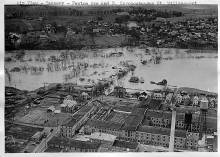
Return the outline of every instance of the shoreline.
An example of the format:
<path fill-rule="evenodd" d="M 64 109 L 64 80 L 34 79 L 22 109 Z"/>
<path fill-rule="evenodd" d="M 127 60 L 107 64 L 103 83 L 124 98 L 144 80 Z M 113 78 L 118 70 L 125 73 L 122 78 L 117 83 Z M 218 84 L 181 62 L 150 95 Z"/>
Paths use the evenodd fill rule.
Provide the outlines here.
<path fill-rule="evenodd" d="M 116 46 L 114 47 L 108 47 L 94 48 L 90 48 L 74 49 L 26 49 L 10 50 L 5 50 L 5 53 L 15 53 L 21 51 L 81 51 L 86 50 L 84 51 L 93 50 L 91 51 L 98 50 L 108 49 L 125 48 L 129 48 L 127 47 L 133 48 L 144 49 L 151 48 L 155 48 L 157 47 L 145 46 L 147 47 L 133 46 Z M 185 52 L 190 53 L 217 53 L 218 55 L 218 49 L 196 49 L 184 48 L 168 47 L 160 47 L 157 49 L 164 49 L 185 50 Z M 210 51 L 208 52 L 203 52 L 205 51 Z M 189 52 L 192 51 L 194 52 Z"/>
<path fill-rule="evenodd" d="M 187 91 L 189 93 L 193 93 L 197 92 L 195 93 L 200 93 L 210 95 L 216 95 L 219 93 L 208 91 L 202 90 L 197 88 L 187 87 L 180 87 L 178 88 L 184 91 Z M 9 86 L 5 86 L 5 90 L 7 88 L 12 88 L 10 89 L 14 88 L 12 89 L 16 90 L 31 92 L 35 92 L 45 87 L 43 86 L 38 88 L 34 90 L 24 90 Z M 61 86 L 66 84 L 64 83 L 65 84 L 59 83 L 54 83 L 52 84 L 57 85 L 61 84 Z M 77 85 L 76 83 L 76 86 L 83 86 L 81 87 L 85 86 L 86 88 L 86 85 Z M 68 84 L 70 83 L 65 83 Z M 73 85 L 75 85 L 74 83 Z"/>

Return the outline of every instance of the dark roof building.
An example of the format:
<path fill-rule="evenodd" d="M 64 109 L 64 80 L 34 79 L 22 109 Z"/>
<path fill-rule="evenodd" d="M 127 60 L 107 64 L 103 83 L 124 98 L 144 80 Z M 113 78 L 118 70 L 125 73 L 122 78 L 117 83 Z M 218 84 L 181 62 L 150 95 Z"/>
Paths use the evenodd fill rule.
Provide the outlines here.
<path fill-rule="evenodd" d="M 91 106 L 86 105 L 82 107 L 77 113 L 77 114 L 82 115 L 86 114 L 87 112 L 91 110 L 92 106 Z"/>
<path fill-rule="evenodd" d="M 89 120 L 85 125 L 98 128 L 106 128 L 104 129 L 108 128 L 111 129 L 120 130 L 120 129 L 122 125 L 123 124 L 112 122 L 107 121 L 95 120 Z"/>
<path fill-rule="evenodd" d="M 137 128 L 141 123 L 144 118 L 146 110 L 145 108 L 136 108 L 134 109 L 133 109 L 132 113 L 126 118 L 125 123 L 122 129 L 126 130 L 135 131 Z"/>
<path fill-rule="evenodd" d="M 58 145 L 58 147 L 62 146 L 60 147 L 71 148 L 75 148 L 81 150 L 98 150 L 101 144 L 99 142 L 83 141 L 73 140 L 65 138 L 55 137 L 54 137 L 48 142 L 48 146 L 51 148 L 52 147 L 57 147 Z"/>
<path fill-rule="evenodd" d="M 67 126 L 72 127 L 83 117 L 83 115 L 79 115 L 77 114 L 73 116 L 72 119 L 68 119 L 70 120 L 65 123 L 61 125 L 63 126 Z"/>
<path fill-rule="evenodd" d="M 113 144 L 113 147 L 117 147 L 121 148 L 130 149 L 136 150 L 138 146 L 138 143 L 137 142 L 125 141 L 119 140 L 115 140 Z"/>
<path fill-rule="evenodd" d="M 161 128 L 150 126 L 140 126 L 137 131 L 149 133 L 154 134 L 166 135 L 169 136 L 170 134 L 170 129 L 166 128 Z M 175 130 L 175 137 L 181 137 L 185 138 L 186 136 L 186 131 L 182 130 Z"/>

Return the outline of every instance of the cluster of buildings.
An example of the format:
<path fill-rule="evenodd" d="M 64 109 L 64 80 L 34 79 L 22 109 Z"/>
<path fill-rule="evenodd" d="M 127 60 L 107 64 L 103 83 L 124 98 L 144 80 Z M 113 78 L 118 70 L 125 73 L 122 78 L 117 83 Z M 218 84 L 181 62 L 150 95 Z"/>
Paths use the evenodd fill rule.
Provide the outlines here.
<path fill-rule="evenodd" d="M 205 132 L 209 135 L 213 135 L 217 130 L 217 119 L 216 115 L 217 101 L 217 95 L 183 91 L 177 92 L 173 101 L 174 90 L 154 90 L 149 93 L 143 93 L 139 95 L 143 98 L 128 99 L 128 94 L 124 88 L 117 87 L 113 90 L 112 95 L 106 96 L 98 96 L 88 99 L 92 92 L 92 86 L 85 87 L 76 86 L 69 84 L 64 84 L 59 90 L 60 94 L 48 94 L 44 99 L 47 104 L 52 97 L 54 101 L 47 105 L 47 109 L 46 118 L 52 118 L 51 122 L 57 125 L 46 125 L 42 122 L 48 133 L 48 141 L 46 143 L 45 152 L 52 152 L 56 151 L 69 152 L 107 152 L 111 151 L 122 152 L 131 152 L 144 151 L 140 149 L 144 145 L 167 148 L 169 148 L 171 127 L 172 113 L 169 109 L 169 102 L 175 102 L 178 107 L 176 111 L 175 135 L 174 144 L 175 150 L 186 150 L 197 151 L 199 147 L 198 143 L 200 139 L 202 123 L 201 118 L 201 106 L 208 106 L 206 113 L 206 128 Z M 34 141 L 38 141 L 40 145 L 44 144 L 41 140 L 46 136 L 42 132 L 38 132 L 32 137 Z M 10 91 L 5 95 L 14 95 Z M 57 95 L 63 95 L 62 98 Z M 191 117 L 189 122 L 187 118 Z M 211 141 L 210 146 L 214 144 Z"/>
<path fill-rule="evenodd" d="M 104 133 L 96 132 L 89 135 L 85 136 L 87 137 L 81 138 L 79 137 L 75 139 L 70 139 L 59 137 L 53 137 L 48 143 L 48 149 L 54 150 L 55 149 L 59 149 L 59 151 L 68 152 L 110 152 L 108 151 L 115 152 L 136 152 L 140 149 L 139 146 L 138 142 L 135 142 L 120 140 L 114 135 Z"/>
<path fill-rule="evenodd" d="M 147 35 L 143 35 L 141 40 L 148 43 L 153 46 L 166 47 L 171 47 L 192 48 L 216 48 L 217 46 L 217 17 L 205 17 L 207 18 L 188 19 L 180 21 L 175 22 L 169 21 L 165 19 L 159 20 L 154 23 L 149 25 L 147 24 L 145 28 L 145 34 Z M 152 45 L 154 41 L 156 44 Z"/>
<path fill-rule="evenodd" d="M 126 108 L 120 107 L 115 107 L 109 106 L 102 102 L 97 100 L 94 102 L 87 104 L 74 113 L 71 119 L 65 123 L 61 125 L 60 136 L 56 137 L 48 143 L 48 148 L 62 148 L 63 151 L 78 151 L 95 152 L 99 151 L 103 152 L 110 151 L 139 151 L 139 144 L 148 145 L 152 145 L 165 147 L 169 147 L 170 137 L 170 132 L 172 113 L 169 111 L 159 109 L 162 104 L 163 106 L 169 96 L 169 93 L 165 96 L 161 93 L 151 94 L 150 99 L 146 99 L 146 101 L 142 101 L 138 106 L 134 107 L 128 112 Z M 176 150 L 198 150 L 198 143 L 200 136 L 200 118 L 198 113 L 192 113 L 191 125 L 190 129 L 186 129 L 186 115 L 187 111 L 183 109 L 183 110 L 177 112 L 176 121 L 174 146 Z M 217 119 L 213 119 L 208 113 L 207 118 L 207 133 L 212 134 L 217 131 Z M 177 102 L 180 103 L 186 99 L 190 98 L 190 95 L 186 96 L 186 92 L 182 92 L 177 95 Z M 203 101 L 204 97 L 194 96 L 192 99 L 192 104 L 198 103 Z M 69 96 L 63 102 L 73 101 Z M 84 145 L 88 145 L 87 149 L 85 149 Z M 80 139 L 77 135 L 83 136 Z M 96 139 L 92 138 L 96 135 Z M 69 143 L 77 143 L 73 145 Z M 69 142 L 64 142 L 66 140 Z M 196 106 L 192 106 L 192 108 Z"/>
<path fill-rule="evenodd" d="M 37 22 L 27 22 L 31 25 L 30 23 L 34 23 L 33 29 L 28 31 L 25 35 L 18 34 L 17 37 L 9 35 L 10 39 L 15 43 L 22 42 L 25 44 L 44 42 L 60 42 L 56 34 L 59 33 L 64 33 L 66 42 L 70 41 L 77 44 L 80 44 L 79 40 L 89 42 L 82 36 L 86 35 L 99 36 L 107 35 L 114 36 L 125 36 L 128 38 L 122 43 L 127 44 L 143 44 L 147 44 L 148 46 L 169 47 L 192 48 L 217 48 L 217 17 L 213 16 L 189 19 L 187 18 L 175 21 L 169 18 L 176 17 L 183 17 L 183 13 L 178 11 L 170 11 L 170 12 L 151 9 L 135 8 L 133 9 L 125 9 L 113 10 L 115 9 L 105 10 L 89 11 L 84 15 L 88 14 L 94 16 L 90 20 L 84 21 L 83 19 L 81 23 L 73 24 L 74 23 L 58 24 L 53 22 L 41 24 L 44 16 L 40 16 L 40 20 L 36 19 Z M 75 10 L 71 12 L 70 10 L 66 11 L 68 16 L 74 16 L 74 13 L 81 12 L 79 16 L 83 16 L 83 11 Z M 114 21 L 107 21 L 102 19 L 107 15 L 113 17 Z M 135 38 L 135 40 L 131 40 L 130 37 Z M 63 13 L 59 12 L 56 16 Z M 22 33 L 21 31 L 16 33 Z M 87 43 L 88 45 L 93 43 Z M 18 37 L 19 40 L 15 39 Z"/>
<path fill-rule="evenodd" d="M 200 107 L 201 102 L 202 103 L 206 103 L 208 104 L 208 108 L 212 109 L 216 109 L 218 104 L 217 95 L 209 94 L 200 94 L 188 93 L 184 91 L 180 91 L 176 96 L 176 101 L 178 105 L 189 106 L 196 107 Z M 151 94 L 148 94 L 148 98 L 150 98 L 156 100 L 161 100 L 161 101 L 165 99 L 165 103 L 169 103 L 171 100 L 173 93 L 173 92 L 166 94 L 166 92 L 157 91 Z"/>
<path fill-rule="evenodd" d="M 116 127 L 115 131 L 119 129 L 122 126 L 114 123 L 116 122 L 108 122 L 104 120 L 113 112 L 112 107 L 106 106 L 102 104 L 99 100 L 95 101 L 86 103 L 85 105 L 80 108 L 75 112 L 73 112 L 73 115 L 60 126 L 60 132 L 58 136 L 54 136 L 47 144 L 47 148 L 46 152 L 49 151 L 57 150 L 65 152 L 101 152 L 114 151 L 118 152 L 123 151 L 134 151 L 134 152 L 139 150 L 139 145 L 137 141 L 128 141 L 123 139 L 117 138 L 120 137 L 116 135 L 111 131 L 106 131 L 104 132 L 100 130 L 106 128 L 105 124 L 110 127 Z M 74 99 L 70 96 L 66 96 L 61 107 L 61 112 L 70 112 L 72 107 L 76 106 L 76 103 L 74 106 Z M 99 125 L 101 129 L 97 130 L 93 130 L 92 132 L 87 131 L 89 123 L 93 126 Z M 83 135 L 82 137 L 78 137 L 79 135 Z"/>
<path fill-rule="evenodd" d="M 168 126 L 171 122 L 171 114 L 167 117 L 162 115 L 162 112 L 159 118 L 155 112 L 151 111 L 146 111 L 148 110 L 143 108 L 138 108 L 131 112 L 125 120 L 125 123 L 119 123 L 110 121 L 98 120 L 89 120 L 84 126 L 84 130 L 85 134 L 90 134 L 96 132 L 100 132 L 105 133 L 112 134 L 116 136 L 122 140 L 136 142 L 143 144 L 149 145 L 153 145 L 167 147 L 169 146 L 170 136 L 170 129 Z M 178 116 L 177 120 L 178 122 L 176 126 L 180 126 L 182 123 L 181 127 L 177 127 L 175 133 L 175 149 L 186 149 L 197 150 L 198 146 L 199 134 L 198 132 L 187 132 L 184 128 L 184 119 L 180 120 Z M 163 124 L 167 124 L 167 127 Z"/>

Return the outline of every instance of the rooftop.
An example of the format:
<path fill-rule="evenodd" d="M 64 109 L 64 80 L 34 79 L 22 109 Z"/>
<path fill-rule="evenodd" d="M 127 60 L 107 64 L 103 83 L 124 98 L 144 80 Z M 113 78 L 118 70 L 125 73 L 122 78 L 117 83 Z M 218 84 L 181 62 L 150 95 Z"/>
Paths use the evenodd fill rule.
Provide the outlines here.
<path fill-rule="evenodd" d="M 157 100 L 149 98 L 147 100 L 142 103 L 142 105 L 146 105 L 148 107 L 146 108 L 153 109 L 159 109 L 159 108 L 161 104 L 162 100 Z"/>
<path fill-rule="evenodd" d="M 207 127 L 208 128 L 212 128 L 216 130 L 217 130 L 217 117 L 213 118 L 214 117 L 207 117 L 207 125 L 206 123 Z"/>
<path fill-rule="evenodd" d="M 54 137 L 48 142 L 48 145 L 53 144 L 66 146 L 71 147 L 83 149 L 97 149 L 99 148 L 101 144 L 97 142 L 85 141 L 71 140 L 66 138 Z"/>
<path fill-rule="evenodd" d="M 64 99 L 63 104 L 64 104 L 68 106 L 68 107 L 72 107 L 78 104 L 77 103 L 75 100 L 67 100 L 69 99 L 65 100 Z"/>
<path fill-rule="evenodd" d="M 88 96 L 88 93 L 84 92 L 80 95 L 87 96 Z"/>
<path fill-rule="evenodd" d="M 130 107 L 120 106 L 116 106 L 118 107 L 114 107 L 113 109 L 118 111 L 127 112 L 132 112 L 132 108 Z"/>
<path fill-rule="evenodd" d="M 98 120 L 91 120 L 87 121 L 86 125 L 88 125 L 92 127 L 103 128 L 108 128 L 118 130 L 121 128 L 122 124 L 117 123 L 113 122 L 110 122 Z"/>
<path fill-rule="evenodd" d="M 79 110 L 77 114 L 83 115 L 86 114 L 90 109 L 91 111 L 92 106 L 84 105 L 86 106 L 84 106 Z"/>
<path fill-rule="evenodd" d="M 158 118 L 171 119 L 172 117 L 172 113 L 168 111 L 156 110 L 148 110 L 146 113 L 147 118 L 148 116 L 151 117 Z M 178 112 L 176 116 L 177 121 L 178 120 L 182 120 L 183 122 L 185 118 L 185 114 L 183 113 Z"/>
<path fill-rule="evenodd" d="M 125 121 L 125 126 L 124 124 L 123 129 L 128 130 L 136 130 L 138 126 L 142 121 L 144 119 L 144 115 L 146 110 L 145 108 L 137 108 L 133 110 L 131 114 L 127 117 Z"/>
<path fill-rule="evenodd" d="M 144 115 L 144 114 L 146 110 L 145 108 L 135 108 L 134 110 L 133 108 L 131 115 Z"/>
<path fill-rule="evenodd" d="M 169 137 L 170 133 L 170 129 L 166 128 L 161 128 L 150 126 L 140 126 L 137 131 L 149 133 L 154 134 L 168 135 Z M 184 137 L 185 139 L 186 135 L 186 131 L 182 130 L 175 130 L 175 136 L 178 137 Z"/>
<path fill-rule="evenodd" d="M 99 132 L 95 132 L 91 134 L 89 138 L 94 139 L 105 141 L 109 141 L 114 142 L 116 138 L 116 136 L 109 134 Z"/>
<path fill-rule="evenodd" d="M 113 146 L 118 147 L 126 148 L 131 149 L 136 149 L 138 145 L 138 143 L 137 142 L 123 141 L 119 140 L 115 140 L 115 143 L 114 141 Z"/>
<path fill-rule="evenodd" d="M 73 119 L 71 119 L 65 123 L 64 122 L 63 126 L 67 126 L 71 127 L 75 125 L 83 116 L 84 115 L 80 115 L 76 114 L 71 118 Z"/>

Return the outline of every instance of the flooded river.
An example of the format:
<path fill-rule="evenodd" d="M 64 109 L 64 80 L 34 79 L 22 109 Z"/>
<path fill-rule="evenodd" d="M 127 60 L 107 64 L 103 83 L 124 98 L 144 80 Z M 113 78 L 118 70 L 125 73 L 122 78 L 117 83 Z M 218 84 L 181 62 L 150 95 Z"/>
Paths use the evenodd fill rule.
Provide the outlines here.
<path fill-rule="evenodd" d="M 149 60 L 152 56 L 145 52 L 145 49 L 136 48 L 131 50 L 126 48 L 111 48 L 109 49 L 105 49 L 93 51 L 91 50 L 69 51 L 63 50 L 59 51 L 57 50 L 41 51 L 37 50 L 29 51 L 24 51 L 26 52 L 22 60 L 15 59 L 15 53 L 6 52 L 5 57 L 11 57 L 12 61 L 5 62 L 5 68 L 8 72 L 5 76 L 5 85 L 15 87 L 19 89 L 32 90 L 36 89 L 45 85 L 48 83 L 58 83 L 71 82 L 79 84 L 94 84 L 98 79 L 107 78 L 118 71 L 118 68 L 122 67 L 122 62 L 126 61 L 136 66 L 133 76 L 143 77 L 145 83 L 132 83 L 128 81 L 132 75 L 131 72 L 117 83 L 125 88 L 146 89 L 152 89 L 157 88 L 149 82 L 151 81 L 160 81 L 163 79 L 168 79 L 168 84 L 180 87 L 190 87 L 215 92 L 217 92 L 217 53 L 209 53 L 211 52 L 203 53 L 187 53 L 186 50 L 180 49 L 163 49 L 157 50 L 162 53 L 162 59 L 160 64 L 154 64 L 151 62 L 143 65 L 140 60 Z M 62 53 L 64 57 L 62 60 L 56 61 L 52 60 L 59 57 Z M 17 66 L 19 70 L 12 70 Z M 149 52 L 154 51 L 150 48 Z"/>

